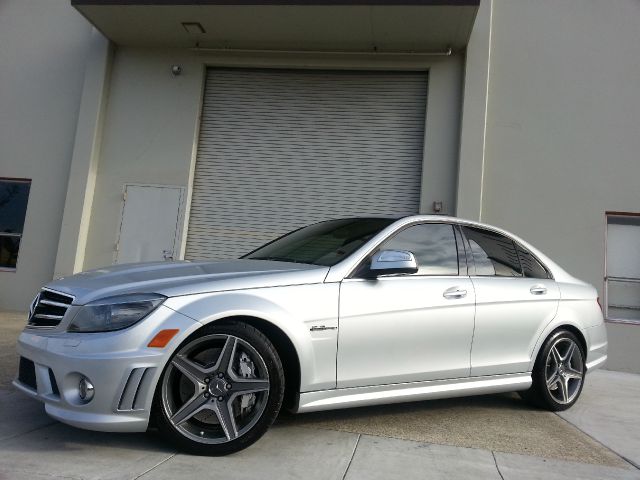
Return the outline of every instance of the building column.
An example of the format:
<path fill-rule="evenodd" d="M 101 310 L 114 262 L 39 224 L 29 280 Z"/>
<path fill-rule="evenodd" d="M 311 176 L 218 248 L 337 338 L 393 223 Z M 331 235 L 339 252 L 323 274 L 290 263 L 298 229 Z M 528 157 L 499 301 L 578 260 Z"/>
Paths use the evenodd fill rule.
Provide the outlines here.
<path fill-rule="evenodd" d="M 487 106 L 489 89 L 491 39 L 493 4 L 493 0 L 481 0 L 467 48 L 466 57 L 465 77 L 460 145 L 456 216 L 473 220 L 482 220 L 483 177 L 485 161 L 485 143 L 487 123 Z"/>
<path fill-rule="evenodd" d="M 76 130 L 63 217 L 59 240 L 54 273 L 55 278 L 75 273 L 82 270 L 97 173 L 102 132 L 102 127 L 108 92 L 110 73 L 113 55 L 113 46 L 101 33 L 93 28 L 86 66 L 82 94 Z"/>

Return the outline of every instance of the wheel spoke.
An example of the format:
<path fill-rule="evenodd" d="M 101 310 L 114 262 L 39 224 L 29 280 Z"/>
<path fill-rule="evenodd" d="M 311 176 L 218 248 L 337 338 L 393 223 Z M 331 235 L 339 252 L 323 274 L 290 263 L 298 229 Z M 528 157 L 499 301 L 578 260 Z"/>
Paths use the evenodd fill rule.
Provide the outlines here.
<path fill-rule="evenodd" d="M 233 411 L 233 405 L 232 407 L 233 396 L 230 400 L 221 402 L 215 402 L 214 411 L 218 418 L 220 424 L 228 441 L 237 438 L 238 433 Z"/>
<path fill-rule="evenodd" d="M 207 371 L 203 368 L 198 365 L 194 362 L 181 355 L 176 355 L 172 361 L 172 365 L 174 366 L 197 386 L 203 384 Z"/>
<path fill-rule="evenodd" d="M 235 352 L 237 343 L 237 339 L 232 336 L 228 336 L 223 347 L 215 366 L 214 365 L 214 370 L 224 372 L 228 372 L 230 368 Z"/>
<path fill-rule="evenodd" d="M 555 362 L 556 362 L 556 366 L 559 366 L 562 362 L 562 358 L 557 349 L 557 347 L 555 344 L 551 349 L 551 353 Z"/>
<path fill-rule="evenodd" d="M 565 378 L 561 377 L 559 382 L 558 383 L 562 397 L 562 401 L 563 403 L 567 403 L 569 399 L 569 395 L 568 380 Z"/>
<path fill-rule="evenodd" d="M 562 360 L 564 362 L 568 365 L 570 363 L 575 351 L 576 346 L 574 342 L 572 342 L 571 341 L 566 354 Z"/>
<path fill-rule="evenodd" d="M 234 380 L 231 392 L 235 393 L 246 394 L 251 393 L 255 393 L 269 390 L 269 380 L 253 379 L 238 379 Z"/>
<path fill-rule="evenodd" d="M 565 370 L 565 373 L 568 378 L 577 379 L 582 379 L 582 373 L 571 367 L 567 367 Z"/>
<path fill-rule="evenodd" d="M 171 422 L 176 426 L 181 424 L 188 420 L 199 412 L 209 407 L 209 399 L 204 397 L 202 394 L 198 394 L 189 399 L 174 415 L 170 417 Z"/>
<path fill-rule="evenodd" d="M 549 389 L 555 385 L 560 379 L 556 369 L 551 378 L 547 379 L 547 386 Z"/>

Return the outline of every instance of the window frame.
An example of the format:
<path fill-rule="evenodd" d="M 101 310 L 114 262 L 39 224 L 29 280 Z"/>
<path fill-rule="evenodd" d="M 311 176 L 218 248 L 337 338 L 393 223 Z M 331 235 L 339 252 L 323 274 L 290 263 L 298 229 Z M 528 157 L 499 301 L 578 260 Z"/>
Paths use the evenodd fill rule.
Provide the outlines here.
<path fill-rule="evenodd" d="M 0 266 L 0 272 L 6 272 L 15 273 L 17 270 L 20 257 L 20 247 L 24 233 L 24 224 L 26 224 L 27 212 L 28 214 L 29 199 L 31 192 L 31 187 L 33 183 L 33 180 L 29 178 L 3 177 L 0 177 L 0 182 L 6 182 L 23 183 L 29 185 L 29 191 L 27 197 L 27 201 L 24 213 L 24 217 L 23 228 L 21 233 L 16 233 L 0 232 L 0 237 L 6 237 L 19 238 L 19 242 L 18 253 L 16 259 L 16 267 L 10 267 Z"/>
<path fill-rule="evenodd" d="M 523 245 L 510 236 L 496 229 L 488 227 L 469 224 L 459 224 L 460 232 L 464 239 L 465 245 L 467 252 L 467 262 L 470 277 L 487 278 L 509 278 L 535 280 L 555 280 L 551 271 L 543 261 L 528 248 Z M 469 240 L 462 227 L 468 227 L 486 231 L 496 235 L 502 236 L 508 239 L 513 243 L 521 273 L 519 276 L 499 276 L 495 275 L 489 276 L 476 274 L 475 260 L 471 251 Z M 542 279 L 533 277 L 525 277 L 524 270 L 518 251 L 519 248 L 531 255 L 543 268 L 547 274 L 547 278 Z"/>
<path fill-rule="evenodd" d="M 521 265 L 522 277 L 534 280 L 553 280 L 553 276 L 551 272 L 545 264 L 530 250 L 524 246 L 520 243 L 512 239 L 516 247 L 516 253 L 517 251 L 519 261 Z M 532 277 L 527 277 L 525 274 L 524 267 L 518 248 L 524 252 L 529 255 L 542 267 L 546 274 L 546 278 Z"/>
<path fill-rule="evenodd" d="M 459 224 L 445 221 L 429 220 L 420 220 L 402 226 L 374 245 L 370 251 L 343 279 L 370 280 L 372 279 L 363 274 L 363 270 L 366 265 L 370 264 L 372 257 L 380 250 L 380 246 L 405 230 L 420 225 L 433 224 L 448 225 L 453 229 L 458 261 L 458 275 L 428 275 L 415 273 L 411 274 L 395 274 L 383 275 L 375 278 L 455 278 L 468 276 L 468 265 L 466 249 L 463 243 L 464 238 L 459 231 Z"/>
<path fill-rule="evenodd" d="M 604 243 L 603 266 L 604 270 L 603 279 L 603 301 L 601 305 L 605 322 L 610 323 L 632 325 L 636 325 L 640 326 L 640 319 L 626 319 L 614 318 L 609 316 L 609 287 L 608 283 L 610 278 L 623 278 L 621 277 L 612 277 L 608 275 L 608 257 L 607 253 L 608 249 L 608 235 L 609 217 L 630 217 L 640 219 L 640 213 L 632 212 L 609 211 L 605 211 L 604 220 Z M 640 280 L 640 279 L 634 279 L 634 283 Z"/>

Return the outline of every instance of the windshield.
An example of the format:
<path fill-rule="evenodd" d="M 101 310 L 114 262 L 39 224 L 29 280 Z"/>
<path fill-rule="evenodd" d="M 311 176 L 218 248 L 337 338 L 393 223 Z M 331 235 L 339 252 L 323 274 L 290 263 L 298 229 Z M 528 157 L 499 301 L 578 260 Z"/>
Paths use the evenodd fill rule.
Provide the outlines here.
<path fill-rule="evenodd" d="M 348 256 L 395 220 L 382 218 L 356 218 L 352 219 L 331 220 L 311 225 L 289 233 L 253 251 L 242 258 L 258 260 L 271 260 L 329 266 L 333 266 Z"/>

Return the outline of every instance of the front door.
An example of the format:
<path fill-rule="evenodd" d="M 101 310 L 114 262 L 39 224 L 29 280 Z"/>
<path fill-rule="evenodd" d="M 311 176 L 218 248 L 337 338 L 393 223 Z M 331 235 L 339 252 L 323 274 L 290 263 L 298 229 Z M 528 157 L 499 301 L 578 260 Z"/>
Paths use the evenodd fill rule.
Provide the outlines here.
<path fill-rule="evenodd" d="M 115 259 L 117 264 L 163 260 L 170 260 L 179 255 L 177 251 L 179 238 L 181 210 L 184 188 L 171 186 L 131 185 L 127 185 L 125 189 L 123 209 L 120 232 Z"/>
<path fill-rule="evenodd" d="M 426 223 L 407 227 L 381 245 L 380 249 L 406 250 L 414 253 L 420 269 L 413 275 L 390 275 L 372 279 L 350 278 L 343 280 L 340 291 L 340 299 L 337 384 L 339 388 L 465 377 L 470 373 L 470 350 L 473 333 L 475 300 L 473 285 L 466 273 L 466 263 L 458 261 L 458 251 L 453 226 L 446 224 Z"/>

